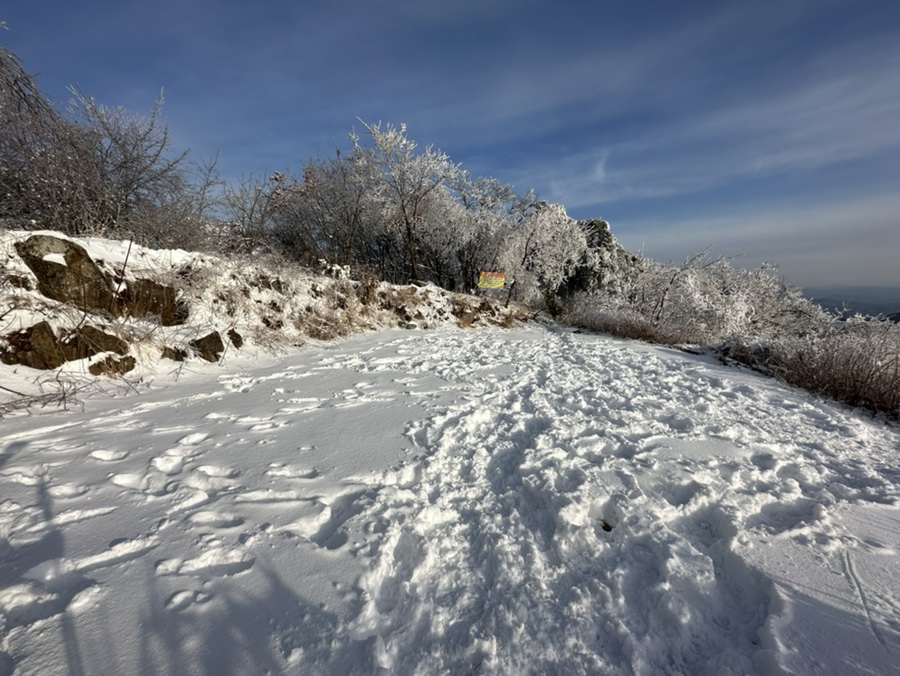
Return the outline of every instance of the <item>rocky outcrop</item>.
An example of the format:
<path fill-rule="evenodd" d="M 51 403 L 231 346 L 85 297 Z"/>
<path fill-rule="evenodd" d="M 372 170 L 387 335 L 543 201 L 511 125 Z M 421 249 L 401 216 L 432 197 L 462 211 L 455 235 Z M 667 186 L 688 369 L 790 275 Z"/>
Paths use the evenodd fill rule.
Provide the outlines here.
<path fill-rule="evenodd" d="M 120 310 L 111 281 L 90 257 L 84 248 L 71 241 L 47 235 L 34 235 L 15 244 L 16 251 L 37 279 L 38 291 L 43 295 L 57 301 L 71 303 L 85 311 L 119 316 Z"/>
<path fill-rule="evenodd" d="M 0 354 L 0 361 L 8 365 L 15 365 L 19 364 L 37 369 L 53 369 L 62 365 L 65 360 L 59 347 L 57 337 L 48 322 L 43 321 L 32 326 L 8 335 L 6 350 Z"/>
<path fill-rule="evenodd" d="M 46 298 L 76 307 L 86 314 L 77 328 L 55 330 L 49 322 L 41 321 L 27 328 L 0 337 L 0 362 L 10 365 L 21 365 L 37 369 L 55 369 L 67 362 L 92 358 L 96 355 L 107 354 L 88 366 L 89 372 L 95 375 L 118 376 L 135 368 L 135 358 L 129 354 L 129 342 L 83 321 L 89 316 L 109 318 L 155 318 L 163 327 L 185 325 L 189 314 L 188 307 L 176 288 L 151 279 L 126 277 L 124 269 L 113 271 L 91 257 L 83 246 L 66 238 L 43 234 L 34 234 L 14 243 L 15 251 L 34 276 L 34 283 L 29 276 L 5 274 L 4 282 L 24 290 L 35 289 Z M 163 357 L 180 361 L 188 357 L 189 351 L 210 362 L 218 362 L 225 349 L 222 337 L 215 330 L 181 348 L 165 347 Z M 229 340 L 237 349 L 243 345 L 243 338 L 232 328 L 228 333 Z M 265 288 L 273 290 L 281 286 L 280 280 L 265 278 Z"/>
<path fill-rule="evenodd" d="M 108 352 L 124 357 L 128 351 L 128 344 L 120 338 L 106 333 L 100 329 L 90 325 L 63 332 L 58 337 L 48 322 L 43 321 L 23 330 L 12 333 L 6 337 L 7 343 L 6 350 L 0 353 L 0 361 L 9 365 L 22 365 L 37 369 L 54 369 L 66 362 L 88 358 L 101 353 Z"/>
<path fill-rule="evenodd" d="M 576 221 L 584 233 L 587 241 L 588 247 L 579 264 L 575 268 L 569 278 L 562 284 L 557 292 L 559 296 L 565 298 L 579 292 L 595 292 L 601 289 L 613 295 L 617 294 L 624 281 L 637 263 L 637 257 L 623 248 L 616 240 L 607 221 L 595 218 Z"/>
<path fill-rule="evenodd" d="M 163 326 L 183 325 L 188 317 L 188 306 L 179 299 L 176 288 L 148 279 L 131 279 L 123 282 L 112 278 L 104 272 L 80 245 L 69 240 L 48 235 L 33 235 L 15 244 L 16 251 L 36 277 L 38 291 L 48 298 L 73 305 L 85 311 L 117 317 L 126 315 L 134 317 L 158 316 Z"/>
<path fill-rule="evenodd" d="M 120 338 L 106 333 L 90 324 L 73 330 L 63 332 L 60 338 L 59 345 L 65 361 L 72 361 L 91 357 L 97 354 L 105 352 L 111 352 L 124 356 L 128 351 L 128 344 Z"/>

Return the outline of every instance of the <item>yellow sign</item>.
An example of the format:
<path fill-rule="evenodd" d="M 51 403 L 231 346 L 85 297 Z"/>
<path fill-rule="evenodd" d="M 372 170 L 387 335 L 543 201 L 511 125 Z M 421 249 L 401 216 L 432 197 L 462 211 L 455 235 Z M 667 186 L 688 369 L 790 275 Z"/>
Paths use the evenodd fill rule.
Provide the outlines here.
<path fill-rule="evenodd" d="M 497 272 L 486 272 L 482 271 L 479 276 L 478 287 L 486 289 L 502 289 L 505 284 L 505 274 Z"/>

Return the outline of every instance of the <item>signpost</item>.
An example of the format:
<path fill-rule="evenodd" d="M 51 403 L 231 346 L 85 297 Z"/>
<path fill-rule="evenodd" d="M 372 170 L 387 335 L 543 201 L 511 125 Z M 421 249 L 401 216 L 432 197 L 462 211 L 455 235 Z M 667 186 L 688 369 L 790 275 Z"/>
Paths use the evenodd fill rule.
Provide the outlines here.
<path fill-rule="evenodd" d="M 479 275 L 478 286 L 480 289 L 495 290 L 499 291 L 503 289 L 505 284 L 506 273 L 481 271 Z"/>

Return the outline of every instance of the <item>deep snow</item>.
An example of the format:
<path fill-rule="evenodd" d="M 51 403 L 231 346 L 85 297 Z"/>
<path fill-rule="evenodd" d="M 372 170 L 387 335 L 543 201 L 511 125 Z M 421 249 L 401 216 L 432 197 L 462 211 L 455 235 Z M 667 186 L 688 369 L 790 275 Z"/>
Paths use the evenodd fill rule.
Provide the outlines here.
<path fill-rule="evenodd" d="M 0 419 L 0 674 L 244 674 L 455 673 L 614 674 L 896 674 L 900 647 L 899 430 L 750 373 L 724 367 L 704 358 L 601 336 L 534 327 L 514 330 L 382 331 L 273 358 L 232 356 L 225 366 L 195 365 L 140 385 L 138 393 L 93 396 L 80 409 Z"/>

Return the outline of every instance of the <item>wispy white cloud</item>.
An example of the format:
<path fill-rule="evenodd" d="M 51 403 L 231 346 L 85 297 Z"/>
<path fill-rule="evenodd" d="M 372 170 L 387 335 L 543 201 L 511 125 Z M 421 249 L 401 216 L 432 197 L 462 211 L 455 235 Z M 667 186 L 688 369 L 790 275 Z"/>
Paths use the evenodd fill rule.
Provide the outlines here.
<path fill-rule="evenodd" d="M 622 200 L 667 197 L 710 190 L 727 183 L 759 176 L 810 170 L 827 165 L 879 155 L 900 146 L 900 43 L 887 42 L 849 45 L 803 68 L 802 82 L 784 82 L 770 90 L 756 85 L 738 100 L 716 107 L 699 106 L 692 113 L 666 122 L 650 132 L 644 128 L 636 138 L 622 140 L 605 148 L 604 170 L 600 176 L 593 171 L 598 150 L 587 147 L 548 163 L 521 171 L 520 178 L 532 184 L 552 187 L 552 197 L 574 207 L 596 205 Z"/>

